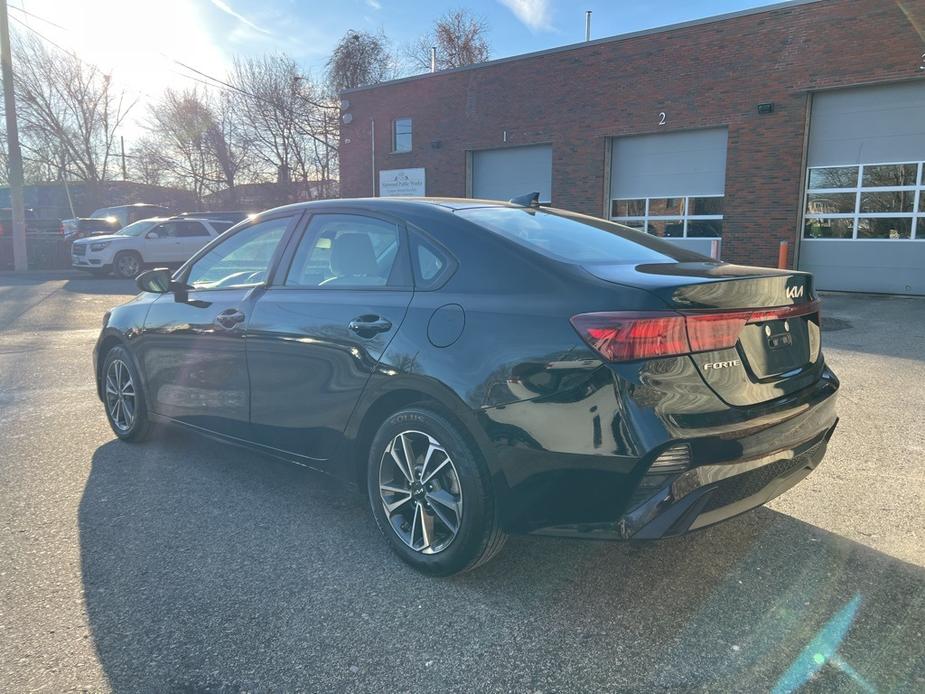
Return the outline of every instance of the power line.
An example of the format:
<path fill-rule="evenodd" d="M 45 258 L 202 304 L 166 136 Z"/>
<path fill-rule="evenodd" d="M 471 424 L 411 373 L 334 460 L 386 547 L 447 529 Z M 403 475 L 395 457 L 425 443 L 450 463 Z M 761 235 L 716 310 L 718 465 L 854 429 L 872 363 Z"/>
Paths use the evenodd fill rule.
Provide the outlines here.
<path fill-rule="evenodd" d="M 11 9 L 48 24 L 64 31 L 68 31 L 66 28 L 50 20 L 33 13 L 23 8 L 9 5 L 9 9 Z"/>
<path fill-rule="evenodd" d="M 219 85 L 255 99 L 261 100 L 272 105 L 278 105 L 271 101 L 249 92 L 204 72 L 160 51 L 161 56 L 188 70 L 193 72 Z M 37 35 L 44 40 L 65 52 L 77 55 L 72 51 L 64 48 L 17 18 L 12 18 L 19 24 Z M 23 8 L 13 7 L 12 8 L 40 21 L 42 21 L 66 32 L 70 31 L 63 26 L 34 13 L 28 11 Z M 317 102 L 311 99 L 305 98 L 306 102 L 318 108 L 336 110 L 337 106 Z M 180 75 L 193 80 L 187 75 Z"/>
<path fill-rule="evenodd" d="M 79 58 L 73 50 L 65 48 L 59 44 L 53 41 L 37 30 L 16 17 L 10 17 L 14 22 L 33 33 L 46 42 L 54 46 L 65 53 L 76 57 L 82 62 L 99 70 L 98 66 L 93 65 Z M 12 9 L 16 9 L 14 6 Z"/>
<path fill-rule="evenodd" d="M 275 106 L 279 106 L 276 103 L 252 93 L 246 91 L 236 86 L 205 73 L 165 54 L 161 52 L 161 55 L 184 68 L 193 72 L 220 85 L 254 99 L 260 100 Z M 337 106 L 321 104 L 305 97 L 305 101 L 318 108 L 327 109 L 337 109 Z"/>
<path fill-rule="evenodd" d="M 279 103 L 250 92 L 206 73 L 160 51 L 162 57 L 210 81 L 208 82 L 175 71 L 171 71 L 185 78 L 211 87 L 220 86 L 280 109 L 297 123 L 298 115 L 289 108 Z M 53 41 L 37 30 L 15 17 L 10 17 L 18 24 L 65 53 L 71 55 L 85 64 L 106 74 L 108 73 L 97 66 L 87 62 L 78 56 L 75 51 L 70 50 Z M 68 29 L 34 13 L 28 11 L 23 8 L 14 8 L 30 16 L 65 31 Z M 309 132 L 302 132 L 321 145 L 337 150 L 337 146 Z M 320 109 L 337 110 L 337 106 L 319 103 L 311 99 L 303 98 L 306 102 Z M 154 97 L 146 92 L 137 92 L 153 99 Z"/>

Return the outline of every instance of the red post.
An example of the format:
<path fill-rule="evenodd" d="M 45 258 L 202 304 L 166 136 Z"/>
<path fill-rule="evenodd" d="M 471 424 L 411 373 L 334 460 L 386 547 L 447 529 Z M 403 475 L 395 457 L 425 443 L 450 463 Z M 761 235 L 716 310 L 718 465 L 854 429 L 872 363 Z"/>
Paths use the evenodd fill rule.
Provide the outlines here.
<path fill-rule="evenodd" d="M 785 240 L 780 242 L 778 260 L 778 269 L 788 269 L 789 242 Z"/>

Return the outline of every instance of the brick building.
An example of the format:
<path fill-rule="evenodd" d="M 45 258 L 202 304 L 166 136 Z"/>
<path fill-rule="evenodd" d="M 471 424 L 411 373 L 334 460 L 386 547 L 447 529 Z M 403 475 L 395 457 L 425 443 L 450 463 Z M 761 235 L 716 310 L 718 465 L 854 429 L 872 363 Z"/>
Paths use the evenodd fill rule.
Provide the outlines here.
<path fill-rule="evenodd" d="M 765 265 L 775 265 L 780 241 L 789 240 L 791 265 L 815 272 L 821 288 L 925 295 L 925 0 L 804 0 L 543 51 L 344 92 L 340 157 L 341 193 L 348 197 L 401 193 L 502 199 L 536 190 L 555 206 L 622 221 L 704 252 L 720 236 L 724 260 Z"/>

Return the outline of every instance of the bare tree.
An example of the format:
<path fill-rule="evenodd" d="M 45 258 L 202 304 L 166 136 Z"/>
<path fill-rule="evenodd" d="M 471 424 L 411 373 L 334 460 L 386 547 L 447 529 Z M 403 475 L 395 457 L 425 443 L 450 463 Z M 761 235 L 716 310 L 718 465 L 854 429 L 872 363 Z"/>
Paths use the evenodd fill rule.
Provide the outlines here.
<path fill-rule="evenodd" d="M 255 160 L 261 162 L 265 177 L 277 175 L 280 180 L 311 181 L 328 181 L 332 175 L 337 148 L 337 109 L 321 87 L 308 76 L 302 75 L 296 63 L 286 54 L 236 60 L 229 80 L 233 88 L 228 94 L 235 119 L 251 146 Z"/>
<path fill-rule="evenodd" d="M 132 146 L 128 154 L 130 179 L 149 185 L 162 186 L 171 182 L 171 172 L 174 167 L 172 160 L 168 157 L 161 138 L 149 135 L 142 138 Z"/>
<path fill-rule="evenodd" d="M 49 171 L 59 170 L 62 159 L 67 162 L 68 174 L 77 179 L 96 182 L 108 179 L 114 151 L 115 135 L 133 105 L 122 90 L 115 88 L 110 75 L 82 61 L 75 55 L 51 48 L 32 35 L 18 35 L 15 42 L 17 67 L 16 86 L 24 154 L 32 166 Z"/>
<path fill-rule="evenodd" d="M 149 135 L 154 141 L 154 149 L 158 149 L 167 166 L 171 182 L 190 190 L 199 200 L 210 188 L 210 184 L 214 179 L 214 158 L 209 134 L 215 124 L 213 115 L 204 93 L 197 89 L 178 91 L 168 89 L 160 101 L 150 107 Z"/>
<path fill-rule="evenodd" d="M 406 48 L 404 52 L 412 70 L 429 70 L 431 66 L 431 48 L 436 46 L 437 52 L 436 68 L 441 70 L 455 68 L 487 61 L 490 57 L 490 48 L 487 38 L 488 26 L 484 19 L 475 16 L 465 9 L 450 10 L 434 22 L 431 32 L 423 36 Z"/>
<path fill-rule="evenodd" d="M 339 41 L 327 63 L 327 79 L 331 89 L 336 94 L 344 90 L 378 83 L 393 78 L 396 74 L 395 62 L 388 40 L 382 32 L 375 34 L 360 31 L 350 30 Z"/>

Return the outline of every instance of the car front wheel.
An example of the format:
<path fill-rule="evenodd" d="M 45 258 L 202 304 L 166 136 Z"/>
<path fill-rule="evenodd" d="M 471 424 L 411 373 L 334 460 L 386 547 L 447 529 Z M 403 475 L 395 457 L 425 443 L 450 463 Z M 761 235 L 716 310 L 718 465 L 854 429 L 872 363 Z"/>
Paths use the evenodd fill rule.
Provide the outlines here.
<path fill-rule="evenodd" d="M 113 263 L 113 267 L 115 274 L 124 279 L 134 279 L 141 272 L 142 264 L 142 259 L 140 255 L 133 251 L 121 251 L 115 257 Z"/>
<path fill-rule="evenodd" d="M 122 440 L 134 442 L 141 442 L 148 436 L 151 424 L 147 415 L 144 394 L 138 372 L 130 355 L 124 347 L 116 346 L 109 350 L 104 361 L 102 376 L 102 392 L 108 421 L 115 434 Z"/>
<path fill-rule="evenodd" d="M 423 573 L 444 576 L 472 569 L 493 557 L 502 547 L 505 537 L 499 525 L 496 505 L 487 470 L 477 453 L 454 424 L 437 412 L 422 407 L 405 409 L 390 416 L 380 427 L 372 443 L 368 464 L 368 490 L 372 513 L 381 532 L 400 558 Z"/>

